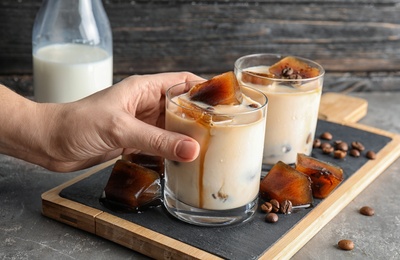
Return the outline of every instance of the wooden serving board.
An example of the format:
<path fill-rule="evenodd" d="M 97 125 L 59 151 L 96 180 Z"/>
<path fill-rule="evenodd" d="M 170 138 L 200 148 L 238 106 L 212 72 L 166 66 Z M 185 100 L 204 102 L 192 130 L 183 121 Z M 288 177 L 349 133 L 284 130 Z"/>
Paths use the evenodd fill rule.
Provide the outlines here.
<path fill-rule="evenodd" d="M 42 194 L 42 211 L 44 215 L 77 228 L 87 231 L 132 249 L 153 258 L 160 259 L 267 259 L 290 258 L 326 224 L 378 176 L 400 155 L 400 136 L 388 132 L 356 123 L 360 119 L 367 114 L 367 104 L 365 100 L 333 93 L 325 93 L 321 99 L 320 116 L 317 132 L 330 130 L 336 138 L 349 142 L 360 141 L 377 153 L 377 159 L 369 160 L 362 156 L 358 158 L 348 156 L 343 160 L 335 159 L 315 149 L 313 156 L 342 166 L 345 171 L 345 179 L 339 187 L 324 200 L 315 200 L 313 208 L 300 210 L 289 215 L 281 215 L 278 223 L 270 224 L 263 222 L 263 214 L 258 212 L 251 221 L 236 226 L 216 228 L 200 227 L 186 224 L 171 217 L 160 207 L 141 214 L 124 214 L 113 212 L 103 207 L 98 200 L 105 185 L 115 160 L 101 165 L 74 179 Z"/>

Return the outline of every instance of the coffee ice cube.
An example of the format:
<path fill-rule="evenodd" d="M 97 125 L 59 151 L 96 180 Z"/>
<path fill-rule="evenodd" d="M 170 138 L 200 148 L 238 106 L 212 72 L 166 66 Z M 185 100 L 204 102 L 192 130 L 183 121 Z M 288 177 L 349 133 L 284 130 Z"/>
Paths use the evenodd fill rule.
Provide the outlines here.
<path fill-rule="evenodd" d="M 160 205 L 160 201 L 162 190 L 160 180 L 160 176 L 157 172 L 125 160 L 118 160 L 114 165 L 110 176 L 104 190 L 104 197 L 102 201 L 107 205 L 111 205 L 112 208 L 122 210 L 138 212 L 147 207 L 156 205 Z"/>
<path fill-rule="evenodd" d="M 313 201 L 311 185 L 311 181 L 310 177 L 300 172 L 288 165 L 281 161 L 279 161 L 274 165 L 265 177 L 261 180 L 260 189 L 260 194 L 262 198 L 266 200 L 275 199 L 281 204 L 284 200 L 290 200 L 293 206 L 302 206 L 311 205 Z"/>
<path fill-rule="evenodd" d="M 304 79 L 317 77 L 321 74 L 318 68 L 310 66 L 310 65 L 292 56 L 287 56 L 276 63 L 269 67 L 269 72 L 277 78 L 300 79 Z"/>
<path fill-rule="evenodd" d="M 178 98 L 178 102 L 181 107 L 182 111 L 182 114 L 191 118 L 203 125 L 208 126 L 214 123 L 219 122 L 225 122 L 231 120 L 231 117 L 223 115 L 221 115 L 213 113 L 214 108 L 210 107 L 206 107 L 206 108 L 201 107 L 190 101 L 182 98 Z"/>
<path fill-rule="evenodd" d="M 234 73 L 231 71 L 216 76 L 209 80 L 198 84 L 192 87 L 189 91 L 189 96 L 191 100 L 201 102 L 207 104 L 211 106 L 222 105 L 237 105 L 241 104 L 242 100 L 242 93 L 238 82 Z"/>
<path fill-rule="evenodd" d="M 343 171 L 340 167 L 327 162 L 322 161 L 304 154 L 297 154 L 296 170 L 297 170 L 307 175 L 311 178 L 313 195 L 316 198 L 322 199 L 327 197 L 343 180 Z"/>

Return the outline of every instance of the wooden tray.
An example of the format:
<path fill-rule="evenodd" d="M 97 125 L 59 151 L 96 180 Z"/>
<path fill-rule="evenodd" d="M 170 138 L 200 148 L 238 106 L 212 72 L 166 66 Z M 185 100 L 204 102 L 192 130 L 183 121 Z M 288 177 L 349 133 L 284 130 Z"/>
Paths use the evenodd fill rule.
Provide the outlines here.
<path fill-rule="evenodd" d="M 367 113 L 367 102 L 361 99 L 333 93 L 328 93 L 323 95 L 320 108 L 320 118 L 330 122 L 321 121 L 323 126 L 332 129 L 332 134 L 345 128 L 351 132 L 352 137 L 361 135 L 373 142 L 377 143 L 377 159 L 373 160 L 347 157 L 342 163 L 346 164 L 347 174 L 345 181 L 326 199 L 318 201 L 314 208 L 282 217 L 278 223 L 273 224 L 263 223 L 261 212 L 251 221 L 241 225 L 224 228 L 217 228 L 195 227 L 168 217 L 166 213 L 159 209 L 158 215 L 153 219 L 154 214 L 147 218 L 146 212 L 139 217 L 135 214 L 118 214 L 96 205 L 100 193 L 92 194 L 90 184 L 95 189 L 100 190 L 104 189 L 104 183 L 99 185 L 96 174 L 106 179 L 104 172 L 110 169 L 115 161 L 111 161 L 95 168 L 80 176 L 47 192 L 42 195 L 42 211 L 44 215 L 67 224 L 92 233 L 127 247 L 156 259 L 174 259 L 178 258 L 195 259 L 219 259 L 224 258 L 267 259 L 290 258 L 326 224 L 392 163 L 400 155 L 400 137 L 388 132 L 355 123 Z M 319 154 L 317 150 L 315 156 L 325 156 L 324 159 L 340 165 L 336 159 Z M 157 216 L 162 217 L 163 226 L 159 225 L 161 221 L 157 220 Z M 135 220 L 138 218 L 146 218 L 141 222 Z M 347 136 L 338 136 L 344 140 Z M 64 193 L 63 197 L 59 195 Z"/>

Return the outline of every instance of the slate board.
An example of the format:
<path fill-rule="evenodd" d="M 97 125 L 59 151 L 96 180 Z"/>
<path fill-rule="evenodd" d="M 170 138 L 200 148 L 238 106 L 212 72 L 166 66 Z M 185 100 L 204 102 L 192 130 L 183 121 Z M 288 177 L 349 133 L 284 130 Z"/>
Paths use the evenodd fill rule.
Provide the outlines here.
<path fill-rule="evenodd" d="M 154 231 L 210 253 L 213 255 L 228 259 L 255 259 L 259 258 L 299 222 L 303 219 L 319 205 L 322 200 L 315 200 L 312 208 L 299 210 L 289 215 L 279 215 L 279 223 L 269 224 L 263 221 L 264 214 L 258 211 L 252 220 L 242 224 L 225 227 L 198 227 L 181 222 L 172 217 L 161 207 L 148 210 L 141 214 L 127 213 L 123 214 L 112 211 L 102 205 L 99 200 L 113 167 L 109 166 L 61 190 L 60 196 L 64 198 L 111 214 Z M 350 143 L 354 141 L 361 141 L 367 149 L 358 158 L 347 156 L 343 159 L 336 159 L 331 155 L 324 155 L 320 149 L 314 149 L 312 155 L 313 157 L 339 165 L 343 168 L 345 178 L 341 185 L 369 161 L 365 156 L 367 150 L 378 152 L 393 140 L 390 137 L 331 122 L 320 120 L 317 126 L 316 137 L 323 132 L 328 131 L 335 135 L 333 140 L 340 140 Z"/>

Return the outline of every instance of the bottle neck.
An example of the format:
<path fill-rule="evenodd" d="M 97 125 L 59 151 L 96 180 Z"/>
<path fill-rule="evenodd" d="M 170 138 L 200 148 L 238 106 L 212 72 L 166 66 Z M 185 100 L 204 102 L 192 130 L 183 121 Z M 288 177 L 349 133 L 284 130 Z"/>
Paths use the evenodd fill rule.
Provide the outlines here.
<path fill-rule="evenodd" d="M 94 11 L 92 3 L 97 4 L 102 3 L 98 0 L 93 0 L 95 1 L 87 0 L 79 0 L 78 9 L 80 14 L 81 20 L 79 27 L 83 39 L 87 39 L 91 45 L 98 45 L 100 42 L 100 35 L 94 15 Z"/>
<path fill-rule="evenodd" d="M 53 44 L 82 44 L 100 47 L 112 55 L 112 37 L 111 30 L 108 18 L 104 10 L 101 0 L 45 0 L 42 5 L 36 17 L 33 29 L 32 41 L 33 47 L 33 52 L 42 47 Z"/>

